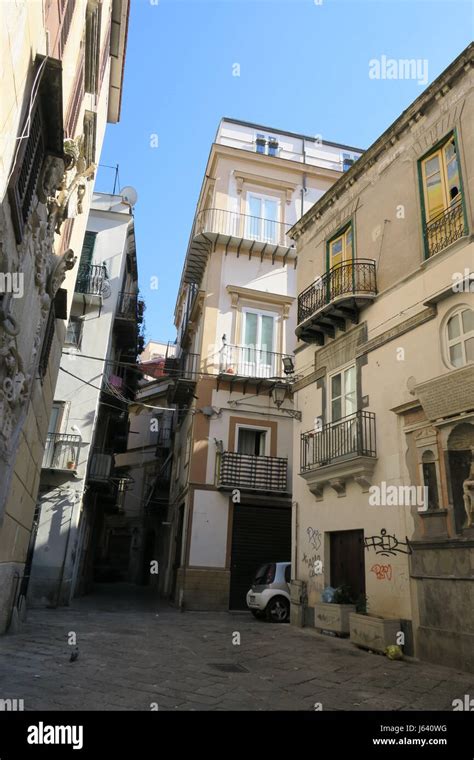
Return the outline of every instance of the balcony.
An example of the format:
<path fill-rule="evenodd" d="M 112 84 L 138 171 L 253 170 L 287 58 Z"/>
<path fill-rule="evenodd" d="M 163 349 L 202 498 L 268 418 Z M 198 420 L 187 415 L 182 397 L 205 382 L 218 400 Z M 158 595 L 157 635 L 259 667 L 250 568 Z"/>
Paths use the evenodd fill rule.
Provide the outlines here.
<path fill-rule="evenodd" d="M 115 327 L 119 335 L 128 343 L 131 341 L 135 344 L 138 338 L 138 326 L 143 319 L 144 305 L 143 299 L 139 299 L 138 294 L 120 291 L 115 316 Z"/>
<path fill-rule="evenodd" d="M 174 383 L 170 388 L 168 394 L 168 403 L 175 403 L 179 405 L 188 405 L 193 395 L 199 374 L 200 364 L 200 358 L 199 354 L 183 352 L 179 358 L 171 358 L 167 360 L 166 371 L 170 378 L 174 379 Z"/>
<path fill-rule="evenodd" d="M 341 496 L 345 495 L 345 482 L 350 476 L 361 485 L 363 492 L 368 490 L 376 461 L 376 424 L 374 412 L 359 411 L 340 420 L 324 425 L 321 430 L 311 430 L 301 434 L 300 474 L 308 483 L 310 490 L 320 499 L 322 498 L 324 485 L 329 484 Z"/>
<path fill-rule="evenodd" d="M 221 380 L 229 381 L 232 385 L 237 381 L 243 383 L 245 393 L 246 385 L 251 384 L 257 386 L 257 394 L 260 387 L 270 387 L 276 379 L 286 378 L 283 359 L 294 359 L 290 355 L 273 352 L 251 346 L 244 346 L 224 344 L 219 353 L 219 372 L 217 390 Z"/>
<path fill-rule="evenodd" d="M 201 281 L 209 252 L 215 244 L 224 244 L 227 250 L 230 245 L 237 250 L 237 256 L 244 252 L 250 258 L 254 255 L 259 256 L 262 261 L 265 255 L 271 255 L 273 260 L 276 255 L 282 256 L 286 264 L 287 257 L 296 258 L 296 253 L 294 242 L 286 235 L 291 225 L 280 222 L 221 209 L 207 209 L 199 212 L 195 220 L 188 251 L 185 267 L 184 278 L 185 282 L 197 283 Z"/>
<path fill-rule="evenodd" d="M 57 433 L 48 433 L 47 436 L 42 465 L 42 469 L 62 471 L 69 471 L 73 474 L 76 472 L 79 458 L 81 439 L 81 435 Z"/>
<path fill-rule="evenodd" d="M 112 470 L 113 462 L 113 452 L 106 452 L 100 449 L 95 449 L 91 451 L 88 475 L 88 480 L 96 482 L 108 482 Z"/>
<path fill-rule="evenodd" d="M 347 318 L 356 325 L 360 308 L 373 301 L 377 294 L 375 261 L 368 259 L 355 259 L 334 266 L 298 296 L 298 326 L 295 333 L 304 342 L 324 345 L 325 335 L 334 339 L 336 327 L 345 331 Z"/>
<path fill-rule="evenodd" d="M 251 491 L 287 494 L 287 459 L 283 458 L 267 456 L 256 456 L 227 451 L 220 454 L 220 465 L 218 479 L 218 487 L 222 489 L 237 489 L 245 491 Z"/>
<path fill-rule="evenodd" d="M 75 288 L 75 292 L 81 294 L 101 296 L 104 288 L 104 284 L 107 279 L 107 271 L 105 265 L 81 265 L 79 268 Z"/>
<path fill-rule="evenodd" d="M 462 197 L 458 195 L 452 205 L 425 224 L 424 233 L 426 254 L 430 257 L 436 254 L 467 233 L 465 227 L 462 201 Z"/>

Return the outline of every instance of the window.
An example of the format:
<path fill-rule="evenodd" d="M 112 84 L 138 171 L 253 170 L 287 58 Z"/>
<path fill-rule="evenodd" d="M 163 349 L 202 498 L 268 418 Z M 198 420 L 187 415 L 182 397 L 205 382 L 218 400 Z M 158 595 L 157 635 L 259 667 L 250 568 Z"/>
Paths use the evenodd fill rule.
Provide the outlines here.
<path fill-rule="evenodd" d="M 351 158 L 350 154 L 344 153 L 342 155 L 343 171 L 345 172 L 349 170 L 352 166 L 354 164 L 354 160 L 355 159 Z"/>
<path fill-rule="evenodd" d="M 271 156 L 277 156 L 278 154 L 278 141 L 274 138 L 270 137 L 268 143 L 268 155 Z"/>
<path fill-rule="evenodd" d="M 20 147 L 16 164 L 9 187 L 9 199 L 12 212 L 12 219 L 17 243 L 21 242 L 25 226 L 28 220 L 40 171 L 45 157 L 45 152 L 43 130 L 43 121 L 40 107 L 38 103 L 32 115 L 28 136 L 20 142 Z M 25 123 L 22 134 L 27 134 Z"/>
<path fill-rule="evenodd" d="M 266 448 L 266 439 L 267 431 L 250 428 L 239 428 L 238 432 L 237 449 L 238 453 L 254 456 L 265 456 Z"/>
<path fill-rule="evenodd" d="M 92 262 L 97 233 L 88 231 L 86 231 L 84 238 L 77 276 L 75 291 L 79 292 L 88 293 L 92 270 Z"/>
<path fill-rule="evenodd" d="M 464 223 L 462 203 L 462 189 L 455 137 L 453 133 L 442 145 L 434 150 L 420 162 L 424 207 L 425 237 L 427 249 L 426 253 L 430 256 L 441 250 L 464 234 Z"/>
<path fill-rule="evenodd" d="M 239 373 L 245 376 L 260 377 L 270 377 L 276 374 L 274 349 L 275 335 L 275 315 L 256 311 L 246 310 L 242 312 L 243 322 L 242 330 L 243 346 L 240 352 Z"/>
<path fill-rule="evenodd" d="M 95 94 L 98 90 L 99 70 L 100 48 L 100 21 L 101 5 L 97 5 L 89 2 L 86 13 L 86 43 L 85 66 L 85 92 Z"/>
<path fill-rule="evenodd" d="M 67 344 L 79 348 L 81 343 L 83 323 L 82 319 L 78 317 L 71 316 L 68 323 L 67 328 L 65 340 L 65 344 Z"/>
<path fill-rule="evenodd" d="M 426 220 L 429 221 L 448 208 L 460 193 L 460 181 L 455 140 L 452 135 L 444 145 L 422 161 L 422 173 L 424 185 L 424 193 Z"/>
<path fill-rule="evenodd" d="M 40 379 L 42 383 L 46 374 L 48 365 L 51 348 L 55 332 L 55 305 L 53 301 L 50 309 L 47 321 L 38 367 L 39 380 Z"/>
<path fill-rule="evenodd" d="M 432 451 L 424 451 L 422 458 L 423 484 L 427 490 L 428 509 L 437 509 L 439 506 L 438 494 L 437 477 L 435 457 Z"/>
<path fill-rule="evenodd" d="M 64 408 L 64 402 L 54 402 L 52 408 L 48 428 L 48 434 L 55 434 L 59 432 L 61 428 L 61 425 Z"/>
<path fill-rule="evenodd" d="M 465 365 L 474 362 L 474 310 L 467 308 L 462 308 L 455 312 L 449 319 L 446 326 L 446 338 L 447 344 L 448 360 L 452 367 L 457 368 Z"/>
<path fill-rule="evenodd" d="M 257 153 L 264 154 L 265 154 L 266 139 L 265 139 L 264 135 L 258 134 L 257 133 L 256 142 L 256 149 Z"/>
<path fill-rule="evenodd" d="M 353 240 L 352 225 L 350 224 L 343 232 L 329 242 L 329 268 L 339 265 L 347 261 L 351 261 L 353 257 Z"/>
<path fill-rule="evenodd" d="M 247 227 L 247 235 L 250 239 L 262 242 L 278 244 L 278 227 L 279 205 L 278 199 L 273 197 L 253 194 L 248 194 L 248 213 L 249 217 Z"/>
<path fill-rule="evenodd" d="M 356 388 L 356 373 L 355 366 L 352 366 L 330 377 L 330 418 L 333 423 L 355 413 L 357 409 Z"/>
<path fill-rule="evenodd" d="M 331 276 L 328 285 L 329 291 L 327 295 L 330 300 L 344 293 L 353 291 L 353 268 L 352 264 L 353 258 L 353 233 L 352 224 L 349 225 L 328 243 L 328 270 L 331 270 Z"/>

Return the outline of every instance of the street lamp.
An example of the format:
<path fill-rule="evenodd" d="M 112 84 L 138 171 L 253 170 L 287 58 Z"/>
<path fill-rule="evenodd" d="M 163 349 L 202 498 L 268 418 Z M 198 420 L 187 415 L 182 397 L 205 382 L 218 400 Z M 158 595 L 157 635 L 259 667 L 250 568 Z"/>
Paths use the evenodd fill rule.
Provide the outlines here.
<path fill-rule="evenodd" d="M 286 396 L 287 388 L 287 384 L 282 382 L 276 382 L 272 389 L 272 396 L 274 404 L 279 408 L 280 408 L 284 401 Z"/>

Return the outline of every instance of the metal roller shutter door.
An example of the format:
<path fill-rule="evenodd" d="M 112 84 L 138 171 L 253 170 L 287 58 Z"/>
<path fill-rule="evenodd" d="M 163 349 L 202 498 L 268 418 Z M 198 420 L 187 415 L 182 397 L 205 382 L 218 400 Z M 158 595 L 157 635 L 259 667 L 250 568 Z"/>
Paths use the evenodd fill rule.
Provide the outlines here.
<path fill-rule="evenodd" d="M 266 562 L 291 561 L 291 508 L 282 508 L 236 504 L 234 508 L 233 521 L 230 594 L 229 609 L 246 609 L 246 594 L 259 566 Z"/>

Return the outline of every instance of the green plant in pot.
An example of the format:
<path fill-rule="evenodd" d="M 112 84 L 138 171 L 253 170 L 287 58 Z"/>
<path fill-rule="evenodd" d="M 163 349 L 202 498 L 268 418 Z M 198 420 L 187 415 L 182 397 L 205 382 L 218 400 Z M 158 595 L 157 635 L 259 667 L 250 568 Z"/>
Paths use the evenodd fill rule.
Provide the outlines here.
<path fill-rule="evenodd" d="M 332 603 L 337 604 L 354 604 L 354 598 L 352 590 L 349 585 L 344 584 L 336 588 L 333 596 Z"/>

